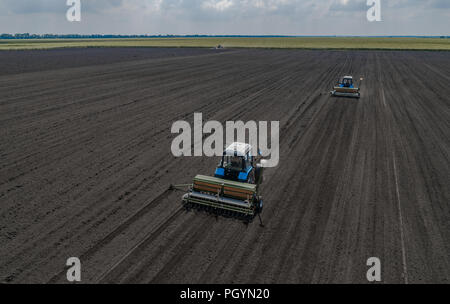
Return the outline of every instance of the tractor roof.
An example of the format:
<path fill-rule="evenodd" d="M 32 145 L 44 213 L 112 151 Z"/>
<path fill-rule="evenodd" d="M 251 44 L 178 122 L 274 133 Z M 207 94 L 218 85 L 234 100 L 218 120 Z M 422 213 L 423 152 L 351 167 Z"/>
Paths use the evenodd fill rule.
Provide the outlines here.
<path fill-rule="evenodd" d="M 351 76 L 345 76 L 342 78 L 347 79 L 353 79 L 353 77 Z"/>
<path fill-rule="evenodd" d="M 239 156 L 243 157 L 248 153 L 250 152 L 252 148 L 249 144 L 237 142 L 235 142 L 228 146 L 224 152 L 224 155 L 231 156 Z"/>

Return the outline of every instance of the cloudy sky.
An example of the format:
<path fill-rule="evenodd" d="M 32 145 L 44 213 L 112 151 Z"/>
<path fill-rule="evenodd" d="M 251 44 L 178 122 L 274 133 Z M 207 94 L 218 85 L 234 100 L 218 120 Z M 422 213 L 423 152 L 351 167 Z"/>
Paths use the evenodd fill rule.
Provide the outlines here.
<path fill-rule="evenodd" d="M 368 8 L 366 0 L 81 0 L 81 22 L 70 23 L 66 20 L 67 0 L 0 0 L 0 33 L 46 33 L 67 34 L 71 33 L 90 34 L 226 34 L 271 35 L 279 34 L 286 35 L 450 35 L 450 0 L 381 0 L 381 22 L 368 22 L 366 16 Z"/>

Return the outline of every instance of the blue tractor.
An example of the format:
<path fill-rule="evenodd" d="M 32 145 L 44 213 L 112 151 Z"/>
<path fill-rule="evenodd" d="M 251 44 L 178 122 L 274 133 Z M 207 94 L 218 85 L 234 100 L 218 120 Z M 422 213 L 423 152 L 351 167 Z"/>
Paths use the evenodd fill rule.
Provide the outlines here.
<path fill-rule="evenodd" d="M 188 192 L 183 195 L 182 200 L 183 205 L 188 211 L 192 208 L 204 210 L 229 217 L 239 217 L 250 223 L 255 216 L 259 216 L 261 226 L 262 222 L 260 215 L 263 207 L 263 202 L 262 198 L 259 194 L 259 186 L 263 180 L 263 169 L 265 160 L 260 159 L 260 152 L 257 157 L 252 155 L 252 148 L 249 144 L 235 142 L 226 148 L 219 164 L 215 171 L 214 176 L 196 175 L 192 184 L 175 186 L 171 186 L 172 189 L 182 190 L 185 186 L 189 187 Z"/>
<path fill-rule="evenodd" d="M 248 144 L 236 142 L 226 148 L 224 152 L 221 160 L 215 172 L 215 177 L 233 181 L 260 185 L 262 182 L 262 167 L 256 164 L 258 156 L 253 156 L 251 153 L 253 148 Z"/>

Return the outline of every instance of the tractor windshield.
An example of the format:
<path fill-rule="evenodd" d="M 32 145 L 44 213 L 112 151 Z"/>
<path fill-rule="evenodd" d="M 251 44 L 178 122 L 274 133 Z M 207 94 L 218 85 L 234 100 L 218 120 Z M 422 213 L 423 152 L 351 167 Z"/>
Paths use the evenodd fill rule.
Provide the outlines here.
<path fill-rule="evenodd" d="M 343 85 L 346 87 L 350 87 L 352 84 L 352 80 L 347 78 L 344 78 L 343 81 Z"/>
<path fill-rule="evenodd" d="M 236 156 L 224 156 L 223 162 L 223 166 L 224 168 L 228 168 L 233 170 L 240 171 L 244 168 L 244 160 L 242 157 Z"/>

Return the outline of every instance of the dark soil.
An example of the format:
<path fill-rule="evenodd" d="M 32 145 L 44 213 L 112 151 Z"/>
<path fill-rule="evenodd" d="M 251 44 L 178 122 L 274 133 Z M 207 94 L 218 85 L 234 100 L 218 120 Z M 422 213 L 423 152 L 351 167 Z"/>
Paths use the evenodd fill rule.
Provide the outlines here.
<path fill-rule="evenodd" d="M 290 50 L 228 50 L 224 52 L 189 49 L 85 49 L 75 50 L 0 52 L 0 128 L 0 282 L 64 283 L 66 259 L 73 256 L 81 258 L 83 282 L 164 283 L 365 283 L 368 257 L 379 257 L 382 264 L 382 281 L 388 283 L 450 283 L 450 101 L 449 97 L 450 59 L 447 53 L 429 52 L 306 51 Z M 202 112 L 204 120 L 280 121 L 280 165 L 266 171 L 262 189 L 265 205 L 262 217 L 266 227 L 260 227 L 256 221 L 248 226 L 236 220 L 210 216 L 204 213 L 180 211 L 182 193 L 168 191 L 169 184 L 189 183 L 196 174 L 213 174 L 216 158 L 196 157 L 176 158 L 171 155 L 171 124 L 178 120 L 193 121 L 193 112 Z M 328 94 L 336 79 L 345 74 L 364 77 L 361 99 L 334 98 Z"/>

